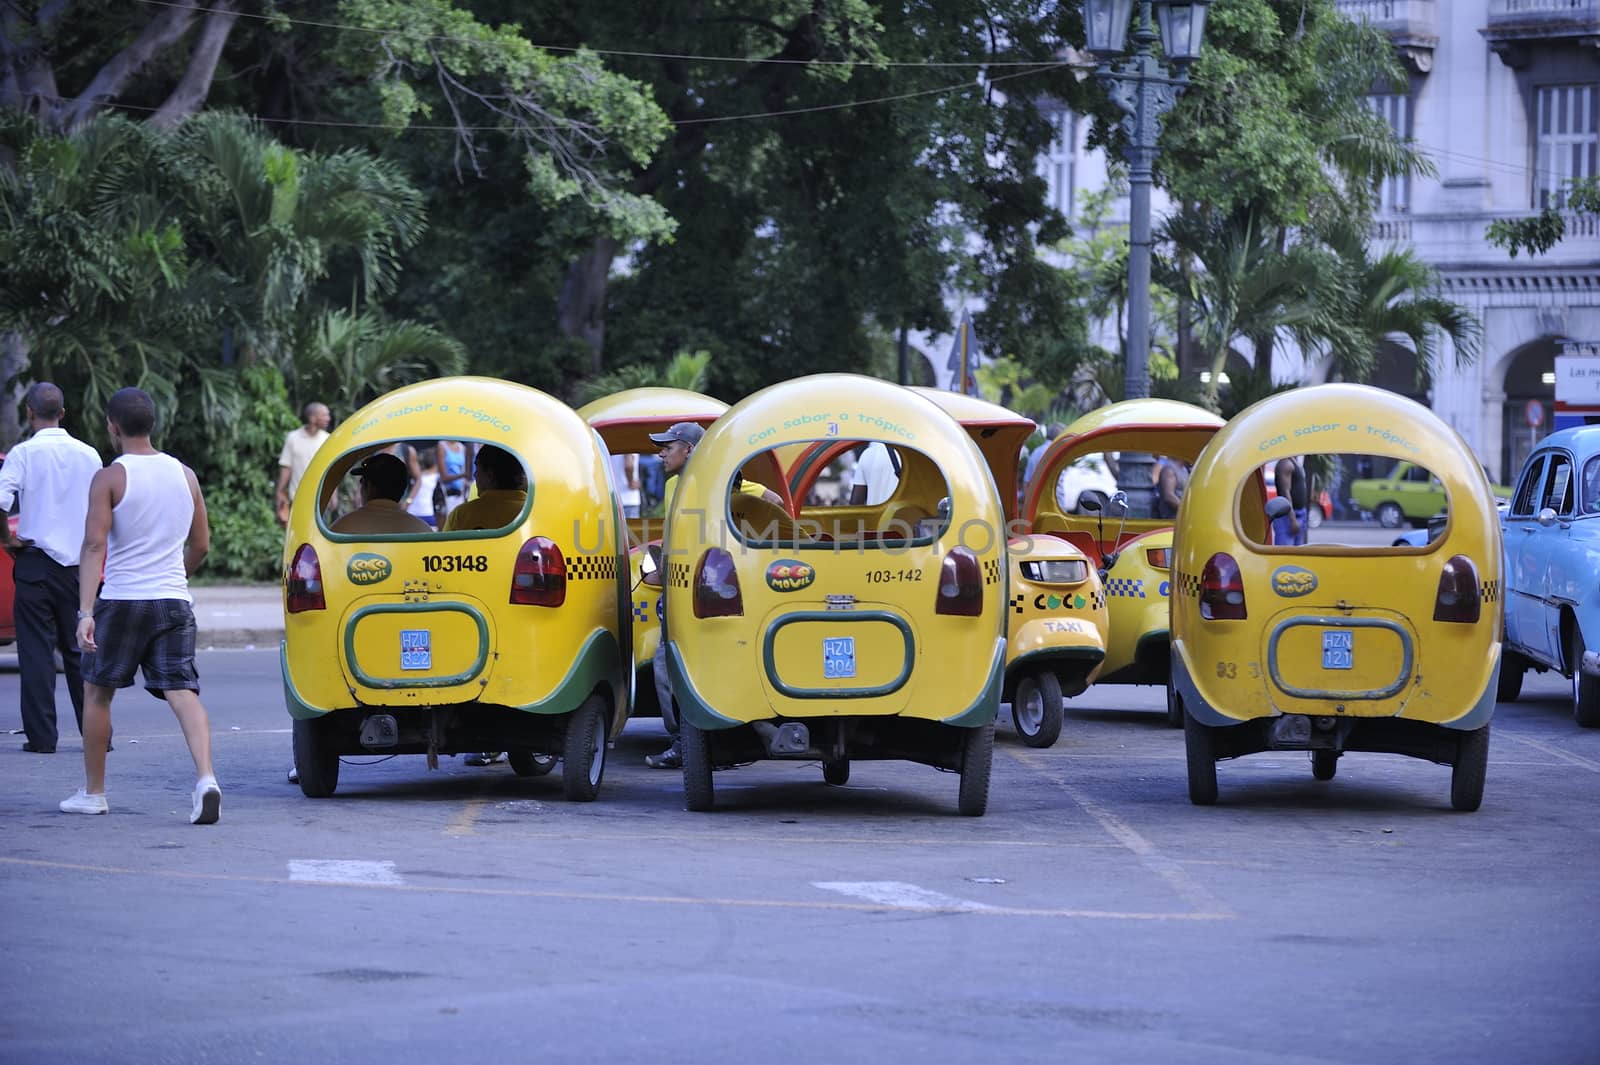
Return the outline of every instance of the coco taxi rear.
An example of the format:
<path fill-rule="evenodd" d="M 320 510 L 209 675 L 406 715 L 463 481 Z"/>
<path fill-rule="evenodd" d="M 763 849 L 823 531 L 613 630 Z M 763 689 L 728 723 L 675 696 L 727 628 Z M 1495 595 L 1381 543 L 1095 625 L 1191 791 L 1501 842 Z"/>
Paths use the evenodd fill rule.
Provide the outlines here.
<path fill-rule="evenodd" d="M 384 396 L 350 417 L 320 448 L 294 501 L 285 551 L 285 630 L 283 673 L 299 781 L 307 797 L 327 797 L 337 788 L 342 754 L 426 754 L 431 769 L 441 754 L 504 750 L 518 775 L 542 775 L 563 759 L 563 790 L 570 800 L 594 799 L 603 773 L 607 738 L 623 725 L 628 710 L 627 629 L 617 512 L 599 444 L 587 425 L 558 400 L 519 385 L 483 378 L 450 378 L 416 384 Z M 352 510 L 350 470 L 396 440 L 462 440 L 506 482 L 455 511 L 441 531 L 336 532 L 337 515 Z"/>
<path fill-rule="evenodd" d="M 667 521 L 666 637 L 668 662 L 682 719 L 683 771 L 688 809 L 713 806 L 712 771 L 717 766 L 768 759 L 821 761 L 827 783 L 843 784 L 856 760 L 899 758 L 959 772 L 958 809 L 969 816 L 986 809 L 994 730 L 1004 672 L 1006 555 L 1001 506 L 982 456 L 962 428 L 929 400 L 881 380 L 825 374 L 773 386 L 738 403 L 709 429 L 685 470 Z M 864 500 L 807 504 L 795 514 L 738 488 L 737 472 L 768 453 L 793 444 L 835 439 L 856 442 Z"/>
<path fill-rule="evenodd" d="M 1213 439 L 1196 464 L 1176 527 L 1171 697 L 1184 715 L 1190 798 L 1197 804 L 1211 804 L 1218 796 L 1216 761 L 1267 750 L 1308 750 L 1316 779 L 1332 780 L 1342 754 L 1353 751 L 1398 753 L 1451 766 L 1451 805 L 1475 811 L 1481 803 L 1501 652 L 1502 554 L 1494 497 L 1473 453 L 1455 432 L 1418 404 L 1386 391 L 1339 383 L 1270 397 L 1239 415 Z M 1275 546 L 1269 519 L 1287 508 L 1283 500 L 1266 501 L 1261 463 L 1307 453 L 1412 460 L 1438 478 L 1449 498 L 1449 522 L 1437 540 L 1417 546 L 1338 543 L 1336 527 L 1324 525 L 1314 545 Z"/>

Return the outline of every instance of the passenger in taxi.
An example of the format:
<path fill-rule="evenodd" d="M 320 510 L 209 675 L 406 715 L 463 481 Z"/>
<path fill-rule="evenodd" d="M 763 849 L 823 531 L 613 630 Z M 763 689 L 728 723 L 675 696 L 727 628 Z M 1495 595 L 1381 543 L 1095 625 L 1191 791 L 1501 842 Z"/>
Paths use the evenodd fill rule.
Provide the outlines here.
<path fill-rule="evenodd" d="M 519 459 L 505 450 L 492 445 L 485 445 L 478 450 L 476 460 L 476 481 L 478 497 L 460 505 L 447 516 L 444 527 L 445 531 L 458 531 L 498 529 L 508 525 L 525 509 L 527 498 L 527 475 Z"/>
<path fill-rule="evenodd" d="M 381 452 L 371 456 L 353 471 L 359 477 L 362 505 L 334 522 L 330 527 L 331 532 L 357 535 L 372 534 L 383 535 L 394 534 L 427 533 L 432 531 L 426 522 L 406 511 L 402 504 L 410 482 L 410 476 L 404 461 L 392 453 Z"/>

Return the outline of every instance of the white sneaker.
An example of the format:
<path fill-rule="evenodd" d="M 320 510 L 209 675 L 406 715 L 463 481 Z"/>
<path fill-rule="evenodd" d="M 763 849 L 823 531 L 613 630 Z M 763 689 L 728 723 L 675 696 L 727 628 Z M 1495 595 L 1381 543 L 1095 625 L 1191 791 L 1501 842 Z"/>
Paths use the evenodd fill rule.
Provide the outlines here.
<path fill-rule="evenodd" d="M 59 803 L 59 809 L 64 812 L 90 815 L 108 813 L 109 807 L 105 794 L 88 794 L 85 790 L 81 789 L 72 796 Z"/>
<path fill-rule="evenodd" d="M 220 814 L 221 791 L 213 777 L 206 777 L 198 780 L 193 793 L 193 806 L 191 816 L 191 824 L 213 824 L 218 821 Z"/>

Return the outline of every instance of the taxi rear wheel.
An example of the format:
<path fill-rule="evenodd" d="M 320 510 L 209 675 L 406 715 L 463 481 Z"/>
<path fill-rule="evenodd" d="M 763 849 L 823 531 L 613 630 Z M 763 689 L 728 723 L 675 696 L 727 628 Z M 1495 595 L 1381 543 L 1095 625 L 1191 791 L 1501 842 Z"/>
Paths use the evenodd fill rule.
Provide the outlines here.
<path fill-rule="evenodd" d="M 558 760 L 557 756 L 523 749 L 507 751 L 507 760 L 516 775 L 524 777 L 536 777 L 548 775 L 554 768 Z"/>
<path fill-rule="evenodd" d="M 1486 725 L 1479 729 L 1461 734 L 1457 739 L 1457 755 L 1452 769 L 1451 786 L 1451 804 L 1456 811 L 1469 812 L 1478 810 L 1481 804 L 1485 783 L 1490 731 L 1490 726 Z"/>
<path fill-rule="evenodd" d="M 1582 634 L 1574 624 L 1569 640 L 1570 646 L 1568 664 L 1572 671 L 1573 711 L 1574 720 L 1582 727 L 1591 728 L 1600 727 L 1600 678 L 1584 674 L 1581 665 L 1586 648 Z"/>
<path fill-rule="evenodd" d="M 681 751 L 686 810 L 694 812 L 710 811 L 713 807 L 714 795 L 708 737 L 705 732 L 686 720 L 680 720 L 679 746 Z"/>
<path fill-rule="evenodd" d="M 1215 750 L 1211 729 L 1197 721 L 1185 711 L 1184 726 L 1189 796 L 1193 805 L 1212 805 L 1217 801 L 1218 795 Z"/>
<path fill-rule="evenodd" d="M 843 786 L 849 782 L 851 766 L 849 758 L 825 759 L 823 765 L 823 775 L 826 783 L 835 786 Z"/>
<path fill-rule="evenodd" d="M 606 748 L 606 725 L 605 700 L 597 694 L 591 696 L 570 717 L 567 725 L 563 755 L 563 793 L 568 800 L 582 802 L 592 801 L 597 797 L 604 771 Z"/>
<path fill-rule="evenodd" d="M 1379 505 L 1375 513 L 1379 524 L 1384 528 L 1389 529 L 1400 528 L 1405 522 L 1403 511 L 1397 503 L 1387 500 Z"/>
<path fill-rule="evenodd" d="M 1319 781 L 1328 781 L 1333 779 L 1337 772 L 1339 751 L 1320 749 L 1311 751 L 1312 770 L 1314 778 Z"/>
<path fill-rule="evenodd" d="M 336 790 L 339 773 L 339 757 L 329 740 L 324 722 L 319 720 L 294 719 L 292 729 L 292 741 L 294 760 L 300 787 L 306 798 L 330 798 Z"/>
<path fill-rule="evenodd" d="M 980 727 L 966 729 L 963 744 L 958 801 L 958 812 L 964 816 L 982 816 L 986 811 L 992 765 L 994 734 L 994 723 L 990 722 Z"/>
<path fill-rule="evenodd" d="M 1042 671 L 1029 673 L 1018 680 L 1012 703 L 1012 715 L 1016 730 L 1027 747 L 1047 748 L 1053 745 L 1059 737 L 1063 722 L 1063 698 L 1060 683 L 1054 674 Z"/>

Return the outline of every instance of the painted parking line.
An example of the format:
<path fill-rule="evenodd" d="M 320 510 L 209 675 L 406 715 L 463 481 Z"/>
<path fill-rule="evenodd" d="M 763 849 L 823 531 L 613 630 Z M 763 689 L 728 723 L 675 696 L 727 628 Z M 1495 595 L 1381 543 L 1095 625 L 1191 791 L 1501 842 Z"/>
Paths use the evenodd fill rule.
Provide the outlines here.
<path fill-rule="evenodd" d="M 467 801 L 462 810 L 444 830 L 444 835 L 460 837 L 474 835 L 476 831 L 476 821 L 486 807 L 492 803 L 489 798 L 475 798 Z"/>
<path fill-rule="evenodd" d="M 333 860 L 326 859 L 292 859 L 287 864 L 290 881 L 354 885 L 374 885 L 395 886 L 406 883 L 397 872 L 393 861 Z"/>
<path fill-rule="evenodd" d="M 276 877 L 174 870 L 139 869 L 44 860 L 0 857 L 0 867 L 45 869 L 76 873 L 170 879 L 186 881 L 277 886 L 303 890 L 385 891 L 408 894 L 592 902 L 716 908 L 881 913 L 890 908 L 881 903 L 795 899 L 717 897 L 678 895 L 656 895 L 423 884 L 336 880 L 293 880 Z M 1135 912 L 994 906 L 987 909 L 921 908 L 918 912 L 964 914 L 980 917 L 1146 921 L 1187 923 L 1230 919 L 1232 914 L 1211 912 Z"/>
<path fill-rule="evenodd" d="M 1494 739 L 1505 737 L 1540 751 L 1565 763 L 1578 766 L 1593 772 L 1600 773 L 1600 763 L 1547 744 L 1510 731 L 1496 730 L 1493 734 Z"/>
<path fill-rule="evenodd" d="M 993 910 L 993 906 L 947 895 L 904 882 L 876 881 L 872 882 L 812 882 L 814 887 L 871 902 L 890 909 L 961 912 Z"/>

